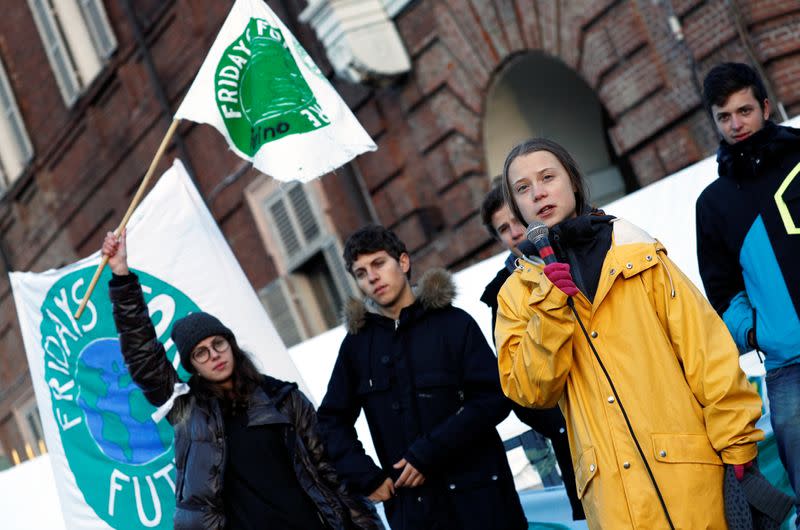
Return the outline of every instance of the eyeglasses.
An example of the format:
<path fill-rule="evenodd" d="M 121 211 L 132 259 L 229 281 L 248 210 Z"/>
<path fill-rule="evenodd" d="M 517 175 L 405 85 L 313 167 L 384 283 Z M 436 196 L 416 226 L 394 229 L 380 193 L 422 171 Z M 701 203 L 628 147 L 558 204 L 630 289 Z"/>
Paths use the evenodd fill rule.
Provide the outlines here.
<path fill-rule="evenodd" d="M 211 355 L 211 352 L 208 347 L 203 346 L 194 350 L 191 355 L 192 360 L 200 364 L 207 362 Z M 229 342 L 224 337 L 218 336 L 213 339 L 210 346 L 218 353 L 224 353 L 230 346 Z"/>

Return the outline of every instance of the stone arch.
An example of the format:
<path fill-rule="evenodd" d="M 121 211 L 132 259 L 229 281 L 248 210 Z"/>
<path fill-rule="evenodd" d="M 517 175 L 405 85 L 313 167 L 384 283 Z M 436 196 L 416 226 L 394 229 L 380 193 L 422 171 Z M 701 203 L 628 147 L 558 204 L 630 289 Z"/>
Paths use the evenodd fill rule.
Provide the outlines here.
<path fill-rule="evenodd" d="M 627 170 L 623 171 L 628 191 L 653 181 L 701 157 L 702 153 L 713 149 L 715 139 L 709 137 L 699 97 L 691 80 L 692 75 L 675 47 L 662 6 L 610 0 L 578 0 L 567 2 L 552 0 L 443 0 L 436 2 L 422 2 L 400 25 L 405 39 L 411 42 L 415 75 L 421 93 L 411 96 L 429 98 L 425 104 L 436 114 L 438 130 L 427 135 L 433 143 L 452 131 L 474 143 L 482 157 L 480 123 L 485 112 L 486 94 L 499 71 L 521 54 L 540 53 L 560 61 L 593 90 L 604 111 L 604 122 L 611 152 Z M 660 143 L 653 140 L 670 136 Z"/>
<path fill-rule="evenodd" d="M 596 94 L 576 72 L 561 61 L 540 51 L 531 51 L 515 55 L 498 70 L 486 93 L 482 126 L 482 138 L 487 174 L 492 177 L 501 173 L 506 154 L 515 145 L 531 137 L 542 136 L 561 143 L 575 158 L 585 175 L 593 204 L 603 205 L 625 194 L 626 188 L 623 166 L 618 165 L 607 135 L 607 116 Z"/>
<path fill-rule="evenodd" d="M 460 266 L 496 250 L 478 216 L 478 208 L 489 184 L 487 164 L 483 146 L 483 125 L 488 91 L 499 72 L 517 56 L 538 54 L 557 60 L 589 86 L 604 109 L 604 125 L 610 152 L 623 167 L 626 191 L 650 183 L 697 160 L 714 149 L 715 142 L 684 57 L 677 53 L 661 3 L 611 0 L 422 0 L 413 3 L 395 20 L 413 63 L 409 76 L 377 92 L 376 102 L 365 105 L 358 115 L 376 135 L 379 151 L 358 161 L 381 220 L 408 241 L 421 270 L 432 265 Z M 686 26 L 686 35 L 699 35 L 698 29 Z"/>

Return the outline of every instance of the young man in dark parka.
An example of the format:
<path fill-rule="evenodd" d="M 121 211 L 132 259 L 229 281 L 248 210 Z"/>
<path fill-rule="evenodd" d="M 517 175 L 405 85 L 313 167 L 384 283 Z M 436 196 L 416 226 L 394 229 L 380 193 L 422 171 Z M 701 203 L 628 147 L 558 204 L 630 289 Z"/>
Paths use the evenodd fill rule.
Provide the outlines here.
<path fill-rule="evenodd" d="M 415 289 L 409 282 L 411 263 L 406 248 L 394 233 L 381 226 L 368 226 L 351 235 L 345 244 L 344 259 L 364 296 L 364 300 L 351 300 L 346 310 L 347 335 L 343 341 L 325 397 L 319 409 L 320 426 L 332 461 L 349 488 L 384 504 L 389 523 L 394 530 L 459 529 L 526 529 L 527 525 L 514 485 L 503 444 L 495 428 L 511 409 L 500 388 L 496 359 L 475 321 L 464 311 L 451 306 L 456 291 L 449 273 L 434 269 L 423 275 Z M 363 408 L 379 459 L 378 465 L 366 455 L 353 426 Z"/>

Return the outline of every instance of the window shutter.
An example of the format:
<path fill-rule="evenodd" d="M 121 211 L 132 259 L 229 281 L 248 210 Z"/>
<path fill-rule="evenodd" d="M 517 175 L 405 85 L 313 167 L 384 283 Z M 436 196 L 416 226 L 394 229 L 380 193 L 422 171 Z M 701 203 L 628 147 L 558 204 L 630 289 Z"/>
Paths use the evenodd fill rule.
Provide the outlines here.
<path fill-rule="evenodd" d="M 80 6 L 82 11 L 98 56 L 104 59 L 108 59 L 117 47 L 117 42 L 112 30 L 102 3 L 100 0 L 80 0 Z"/>
<path fill-rule="evenodd" d="M 291 296 L 288 290 L 288 286 L 284 278 L 279 278 L 268 285 L 260 291 L 259 296 L 261 301 L 278 333 L 286 346 L 290 347 L 301 342 L 305 339 L 305 335 L 300 328 L 298 320 L 291 300 Z"/>
<path fill-rule="evenodd" d="M 289 190 L 288 196 L 306 245 L 311 244 L 320 234 L 320 228 L 305 191 L 302 185 L 298 184 Z"/>
<path fill-rule="evenodd" d="M 80 90 L 80 86 L 75 67 L 70 56 L 53 10 L 48 0 L 28 0 L 32 12 L 60 90 L 65 101 L 68 105 L 72 104 L 78 97 Z"/>
<path fill-rule="evenodd" d="M 0 158 L 5 173 L 10 182 L 16 179 L 22 172 L 34 153 L 28 136 L 8 78 L 4 68 L 0 63 L 0 119 L 4 123 L 0 123 L 0 138 L 2 142 L 0 146 Z"/>
<path fill-rule="evenodd" d="M 301 249 L 301 244 L 293 224 L 283 200 L 279 199 L 269 207 L 270 213 L 273 218 L 277 232 L 288 258 L 295 256 Z"/>
<path fill-rule="evenodd" d="M 265 207 L 272 219 L 272 224 L 284 250 L 288 267 L 292 268 L 306 259 L 324 243 L 324 232 L 317 219 L 317 215 L 308 197 L 304 188 L 301 184 L 294 184 L 287 188 L 279 191 L 265 201 Z"/>

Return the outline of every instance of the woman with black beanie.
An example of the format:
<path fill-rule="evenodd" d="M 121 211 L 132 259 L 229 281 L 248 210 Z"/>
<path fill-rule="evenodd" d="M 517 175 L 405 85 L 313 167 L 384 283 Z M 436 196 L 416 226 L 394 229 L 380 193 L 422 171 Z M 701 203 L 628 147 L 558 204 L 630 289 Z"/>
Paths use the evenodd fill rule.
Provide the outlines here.
<path fill-rule="evenodd" d="M 349 494 L 339 480 L 333 467 L 326 461 L 323 447 L 317 432 L 317 417 L 313 406 L 294 383 L 284 382 L 260 373 L 246 353 L 241 350 L 231 330 L 215 317 L 203 312 L 193 313 L 175 322 L 171 336 L 178 350 L 181 364 L 191 375 L 188 392 L 177 396 L 178 374 L 166 357 L 164 346 L 158 341 L 137 276 L 128 270 L 125 232 L 118 238 L 112 233 L 107 234 L 102 248 L 113 273 L 109 287 L 122 353 L 131 376 L 151 404 L 160 407 L 173 400 L 167 418 L 175 429 L 176 500 L 175 529 L 267 529 L 324 530 L 377 529 L 384 528 L 373 506 L 365 499 Z"/>

